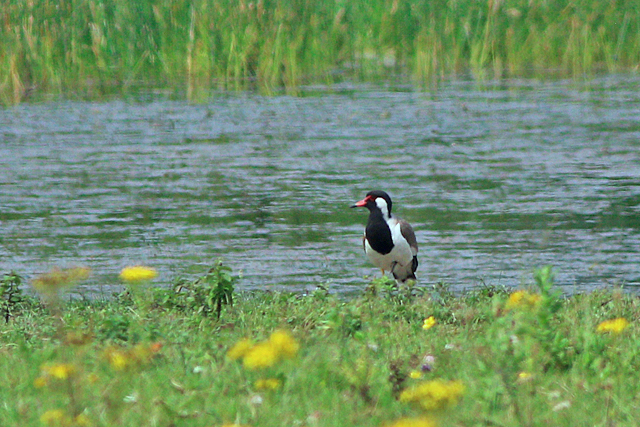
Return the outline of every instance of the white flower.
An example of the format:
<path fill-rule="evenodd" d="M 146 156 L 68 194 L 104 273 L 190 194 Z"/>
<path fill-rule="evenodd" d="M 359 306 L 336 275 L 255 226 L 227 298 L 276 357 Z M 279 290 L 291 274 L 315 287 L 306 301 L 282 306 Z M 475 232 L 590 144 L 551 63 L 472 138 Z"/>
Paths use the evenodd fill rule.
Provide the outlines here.
<path fill-rule="evenodd" d="M 135 392 L 131 394 L 124 397 L 123 401 L 126 403 L 136 403 L 138 400 L 138 396 L 137 392 Z"/>
<path fill-rule="evenodd" d="M 570 407 L 571 405 L 570 401 L 562 401 L 554 406 L 552 409 L 552 411 L 557 412 Z"/>
<path fill-rule="evenodd" d="M 256 395 L 251 396 L 249 400 L 250 405 L 259 406 L 263 403 L 263 398 L 258 394 L 254 394 Z"/>

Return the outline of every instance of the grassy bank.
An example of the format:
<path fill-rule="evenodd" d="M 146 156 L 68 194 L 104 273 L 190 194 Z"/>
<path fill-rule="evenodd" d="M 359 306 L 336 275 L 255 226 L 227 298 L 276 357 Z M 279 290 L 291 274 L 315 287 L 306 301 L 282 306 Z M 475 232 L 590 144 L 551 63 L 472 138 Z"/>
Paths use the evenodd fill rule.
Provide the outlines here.
<path fill-rule="evenodd" d="M 4 104 L 18 102 L 35 91 L 92 95 L 124 91 L 139 85 L 174 88 L 193 98 L 207 89 L 243 89 L 256 87 L 268 93 L 282 87 L 294 94 L 299 85 L 312 82 L 331 83 L 346 78 L 360 80 L 401 75 L 422 84 L 456 73 L 472 73 L 477 76 L 517 76 L 553 72 L 568 76 L 597 71 L 637 70 L 640 60 L 640 27 L 637 2 L 630 0 L 604 2 L 595 0 L 569 1 L 492 0 L 481 2 L 471 0 L 445 1 L 362 0 L 329 2 L 298 0 L 259 1 L 202 0 L 142 1 L 109 0 L 7 0 L 0 12 L 0 98 Z"/>
<path fill-rule="evenodd" d="M 513 292 L 486 287 L 458 296 L 450 295 L 445 287 L 397 290 L 381 279 L 367 286 L 362 295 L 346 301 L 321 289 L 307 296 L 285 293 L 234 294 L 232 272 L 217 267 L 198 281 L 176 281 L 181 292 L 130 285 L 128 292 L 108 301 L 69 301 L 47 289 L 58 284 L 50 278 L 33 282 L 42 294 L 41 300 L 15 295 L 16 277 L 4 276 L 2 309 L 8 320 L 0 328 L 0 426 L 337 426 L 517 426 L 552 425 L 635 426 L 640 388 L 639 298 L 614 290 L 564 298 L 554 293 L 550 269 L 537 270 L 530 289 Z"/>

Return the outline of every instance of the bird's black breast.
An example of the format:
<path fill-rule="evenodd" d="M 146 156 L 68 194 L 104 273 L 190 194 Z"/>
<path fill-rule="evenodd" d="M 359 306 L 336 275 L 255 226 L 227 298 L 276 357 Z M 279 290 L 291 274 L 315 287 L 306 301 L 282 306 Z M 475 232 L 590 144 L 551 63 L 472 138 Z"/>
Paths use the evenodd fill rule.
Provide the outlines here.
<path fill-rule="evenodd" d="M 366 238 L 373 250 L 383 255 L 390 253 L 394 246 L 392 238 L 391 231 L 383 218 L 373 218 L 373 221 L 371 218 L 365 230 Z"/>

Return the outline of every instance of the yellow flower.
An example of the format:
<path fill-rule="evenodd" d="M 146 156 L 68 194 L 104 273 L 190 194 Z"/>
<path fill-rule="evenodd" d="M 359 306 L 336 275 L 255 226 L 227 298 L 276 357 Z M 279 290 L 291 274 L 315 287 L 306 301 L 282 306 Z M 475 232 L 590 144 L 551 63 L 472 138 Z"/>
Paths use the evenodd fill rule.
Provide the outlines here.
<path fill-rule="evenodd" d="M 427 330 L 431 328 L 437 324 L 436 319 L 433 317 L 435 316 L 429 316 L 429 317 L 425 319 L 422 328 L 426 330 Z"/>
<path fill-rule="evenodd" d="M 79 281 L 86 280 L 90 275 L 90 269 L 86 267 L 74 267 L 76 268 L 63 269 L 55 268 L 50 271 L 39 276 L 32 282 L 32 285 L 36 291 L 46 294 L 52 294 L 64 288 L 74 287 Z"/>
<path fill-rule="evenodd" d="M 270 336 L 268 340 L 255 344 L 250 339 L 245 338 L 237 342 L 227 353 L 227 358 L 231 360 L 243 358 L 243 366 L 248 369 L 260 369 L 273 366 L 283 358 L 294 358 L 299 349 L 299 344 L 288 331 L 282 330 L 276 330 Z"/>
<path fill-rule="evenodd" d="M 116 351 L 112 353 L 110 359 L 109 357 L 109 362 L 115 370 L 124 370 L 128 366 L 130 361 L 128 357 L 124 353 Z"/>
<path fill-rule="evenodd" d="M 631 324 L 623 317 L 605 321 L 604 321 L 598 325 L 596 331 L 602 333 L 608 333 L 619 334 Z"/>
<path fill-rule="evenodd" d="M 108 362 L 115 371 L 121 371 L 125 369 L 131 365 L 133 361 L 132 357 L 126 352 L 118 349 L 114 347 L 108 347 L 105 351 L 105 356 Z"/>
<path fill-rule="evenodd" d="M 75 417 L 74 421 L 74 425 L 80 427 L 90 426 L 91 422 L 88 416 L 84 414 L 80 414 Z"/>
<path fill-rule="evenodd" d="M 60 426 L 66 426 L 71 424 L 71 419 L 63 410 L 59 409 L 49 410 L 44 413 L 40 416 L 40 420 L 42 424 L 55 427 Z"/>
<path fill-rule="evenodd" d="M 413 379 L 418 379 L 422 377 L 422 372 L 417 370 L 414 370 L 409 373 L 409 377 Z"/>
<path fill-rule="evenodd" d="M 424 417 L 418 418 L 402 418 L 396 421 L 391 424 L 387 424 L 386 427 L 436 427 L 435 422 L 428 418 Z"/>
<path fill-rule="evenodd" d="M 257 380 L 254 384 L 254 388 L 257 390 L 274 390 L 280 387 L 281 385 L 281 380 L 280 380 L 276 378 L 270 378 L 266 379 L 261 379 Z"/>
<path fill-rule="evenodd" d="M 269 343 L 275 348 L 278 354 L 286 358 L 293 358 L 297 353 L 299 349 L 299 345 L 289 332 L 285 330 L 275 330 L 271 335 L 269 339 Z"/>
<path fill-rule="evenodd" d="M 121 371 L 134 366 L 139 366 L 150 362 L 158 353 L 162 347 L 161 343 L 155 342 L 157 343 L 145 344 L 138 344 L 129 349 L 123 349 L 113 346 L 107 347 L 104 352 L 104 357 L 114 370 Z"/>
<path fill-rule="evenodd" d="M 157 271 L 153 268 L 142 266 L 129 266 L 121 270 L 119 277 L 123 280 L 127 282 L 137 282 L 151 280 L 157 276 Z"/>
<path fill-rule="evenodd" d="M 46 386 L 48 382 L 46 377 L 40 376 L 34 380 L 34 387 L 38 388 L 42 388 Z"/>
<path fill-rule="evenodd" d="M 542 298 L 539 294 L 532 293 L 522 290 L 511 293 L 507 301 L 505 306 L 506 310 L 509 310 L 517 308 L 529 309 L 532 310 L 537 308 L 541 302 Z"/>
<path fill-rule="evenodd" d="M 254 345 L 252 341 L 248 338 L 244 338 L 236 343 L 232 348 L 228 350 L 226 357 L 231 360 L 236 360 L 245 356 L 251 349 Z"/>
<path fill-rule="evenodd" d="M 399 399 L 400 401 L 414 404 L 425 410 L 430 411 L 441 409 L 452 406 L 457 402 L 464 392 L 464 384 L 460 381 L 445 381 L 441 379 L 424 382 L 416 386 L 406 389 L 401 393 Z"/>
<path fill-rule="evenodd" d="M 523 371 L 518 374 L 518 380 L 521 382 L 525 382 L 531 379 L 533 375 L 529 372 Z"/>
<path fill-rule="evenodd" d="M 73 375 L 76 371 L 75 367 L 70 364 L 55 364 L 57 365 L 43 366 L 42 371 L 48 376 L 58 379 L 63 380 L 67 379 Z"/>
<path fill-rule="evenodd" d="M 270 367 L 277 363 L 279 356 L 278 350 L 269 342 L 262 342 L 252 347 L 243 357 L 243 366 L 248 369 L 252 370 Z"/>

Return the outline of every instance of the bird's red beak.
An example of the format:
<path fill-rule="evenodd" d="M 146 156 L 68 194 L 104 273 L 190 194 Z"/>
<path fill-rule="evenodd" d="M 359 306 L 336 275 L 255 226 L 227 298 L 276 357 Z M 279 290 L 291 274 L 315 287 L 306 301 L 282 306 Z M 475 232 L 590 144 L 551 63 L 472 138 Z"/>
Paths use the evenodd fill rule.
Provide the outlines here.
<path fill-rule="evenodd" d="M 351 206 L 352 208 L 357 207 L 365 207 L 368 202 L 370 199 L 370 197 L 368 196 L 364 199 L 362 200 L 357 202 L 353 205 Z"/>

